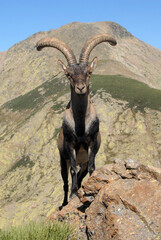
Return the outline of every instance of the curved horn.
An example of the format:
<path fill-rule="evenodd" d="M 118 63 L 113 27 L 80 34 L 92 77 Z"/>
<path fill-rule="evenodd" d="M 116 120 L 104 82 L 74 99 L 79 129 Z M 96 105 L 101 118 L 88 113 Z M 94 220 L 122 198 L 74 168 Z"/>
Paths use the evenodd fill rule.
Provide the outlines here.
<path fill-rule="evenodd" d="M 106 34 L 98 34 L 91 38 L 87 41 L 82 49 L 80 56 L 79 62 L 82 63 L 82 62 L 87 63 L 89 58 L 89 56 L 94 47 L 95 47 L 99 44 L 103 42 L 109 42 L 109 44 L 115 46 L 117 43 L 115 39 L 114 39 L 112 35 Z"/>
<path fill-rule="evenodd" d="M 56 38 L 52 37 L 46 37 L 48 38 L 44 38 L 38 41 L 36 45 L 37 50 L 40 51 L 42 48 L 47 47 L 52 47 L 57 49 L 63 53 L 66 58 L 69 65 L 76 64 L 77 62 L 75 56 L 73 52 L 67 44 L 60 40 Z"/>

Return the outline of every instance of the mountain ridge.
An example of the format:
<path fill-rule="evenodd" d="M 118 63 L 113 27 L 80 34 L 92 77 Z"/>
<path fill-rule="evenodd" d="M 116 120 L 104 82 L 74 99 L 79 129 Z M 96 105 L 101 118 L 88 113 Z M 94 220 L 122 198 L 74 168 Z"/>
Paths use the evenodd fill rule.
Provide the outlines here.
<path fill-rule="evenodd" d="M 90 59 L 96 56 L 98 57 L 98 66 L 94 74 L 113 75 L 119 74 L 126 77 L 130 77 L 136 79 L 145 83 L 152 87 L 161 89 L 161 51 L 141 41 L 135 37 L 119 24 L 112 22 L 80 23 L 74 22 L 65 25 L 57 29 L 44 32 L 42 31 L 34 34 L 13 46 L 5 53 L 1 54 L 0 61 L 0 82 L 1 86 L 0 93 L 0 102 L 1 104 L 33 89 L 48 79 L 52 78 L 52 76 L 57 74 L 59 71 L 57 64 L 57 59 L 61 59 L 66 63 L 65 59 L 60 52 L 55 49 L 47 49 L 37 52 L 35 46 L 37 41 L 42 38 L 47 36 L 52 37 L 56 37 L 67 43 L 75 53 L 77 59 L 86 40 L 98 33 L 108 33 L 114 35 L 118 43 L 116 47 L 111 47 L 108 43 L 103 43 L 98 46 L 92 51 Z"/>

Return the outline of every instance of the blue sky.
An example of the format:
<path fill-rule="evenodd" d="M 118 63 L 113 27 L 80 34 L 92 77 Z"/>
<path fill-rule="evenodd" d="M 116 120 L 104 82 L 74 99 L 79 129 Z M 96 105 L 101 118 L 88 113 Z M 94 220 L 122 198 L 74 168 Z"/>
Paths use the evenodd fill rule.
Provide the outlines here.
<path fill-rule="evenodd" d="M 161 50 L 161 0 L 78 0 L 80 1 L 72 0 L 24 0 L 0 0 L 1 11 L 0 12 L 0 51 L 5 51 L 16 43 L 25 39 L 36 32 L 43 31 L 47 31 L 51 29 L 56 29 L 63 25 L 74 21 L 83 22 L 113 21 L 124 27 L 135 36 L 141 40 Z"/>

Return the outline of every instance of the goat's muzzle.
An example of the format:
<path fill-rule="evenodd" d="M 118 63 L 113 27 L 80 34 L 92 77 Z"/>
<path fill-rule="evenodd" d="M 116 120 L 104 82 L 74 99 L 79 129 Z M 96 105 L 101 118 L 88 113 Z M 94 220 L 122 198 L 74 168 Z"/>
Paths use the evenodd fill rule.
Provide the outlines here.
<path fill-rule="evenodd" d="M 76 84 L 75 87 L 75 92 L 78 94 L 85 94 L 87 90 L 87 86 L 84 84 Z"/>

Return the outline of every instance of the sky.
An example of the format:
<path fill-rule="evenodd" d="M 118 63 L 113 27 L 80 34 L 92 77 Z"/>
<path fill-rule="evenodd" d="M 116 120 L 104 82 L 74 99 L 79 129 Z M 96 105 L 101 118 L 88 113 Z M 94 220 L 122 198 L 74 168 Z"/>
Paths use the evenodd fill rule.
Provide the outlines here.
<path fill-rule="evenodd" d="M 0 0 L 0 52 L 7 50 L 15 44 L 27 38 L 33 34 L 40 31 L 48 31 L 51 29 L 56 29 L 71 22 L 85 22 L 112 21 L 119 24 L 136 37 L 145 42 L 161 50 L 161 0 L 77 0 L 28 0 Z"/>

